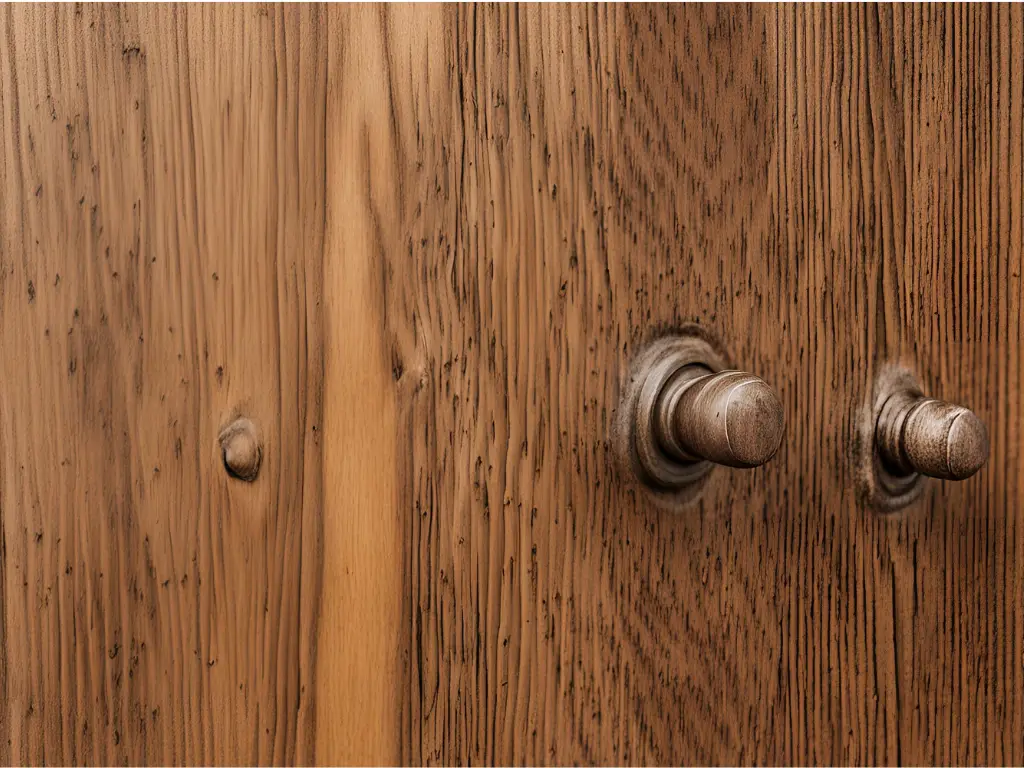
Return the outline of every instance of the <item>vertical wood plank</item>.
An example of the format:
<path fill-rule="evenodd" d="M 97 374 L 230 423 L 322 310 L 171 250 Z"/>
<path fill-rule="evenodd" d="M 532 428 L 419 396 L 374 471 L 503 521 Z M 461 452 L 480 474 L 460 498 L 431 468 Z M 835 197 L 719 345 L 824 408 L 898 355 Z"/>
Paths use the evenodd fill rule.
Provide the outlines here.
<path fill-rule="evenodd" d="M 325 458 L 324 579 L 317 677 L 317 756 L 328 763 L 397 763 L 400 704 L 398 690 L 402 570 L 397 465 L 397 412 L 385 325 L 384 259 L 388 243 L 381 232 L 394 229 L 395 182 L 389 165 L 391 125 L 387 89 L 387 55 L 379 13 L 369 7 L 335 9 L 330 16 L 330 36 L 335 42 L 329 60 L 328 216 L 325 281 L 327 327 L 325 353 Z"/>
<path fill-rule="evenodd" d="M 318 638 L 317 705 L 317 760 L 329 763 L 393 763 L 413 760 L 408 737 L 419 724 L 410 709 L 407 686 L 412 669 L 410 585 L 420 577 L 409 535 L 417 520 L 415 486 L 430 479 L 432 471 L 411 462 L 424 437 L 439 429 L 424 406 L 423 390 L 435 343 L 426 317 L 437 286 L 450 278 L 416 258 L 424 248 L 449 248 L 460 236 L 450 195 L 451 175 L 436 162 L 451 163 L 460 145 L 454 72 L 449 63 L 452 46 L 448 9 L 427 6 L 351 7 L 330 10 L 328 189 L 328 242 L 326 261 L 324 588 Z"/>
<path fill-rule="evenodd" d="M 326 78 L 324 29 L 318 9 L 177 7 L 34 6 L 4 9 L 0 16 L 3 133 L 0 332 L 4 394 L 0 401 L 4 559 L 5 740 L 15 763 L 121 763 L 288 762 L 310 757 L 314 611 L 318 603 L 320 360 L 320 270 L 323 248 Z M 217 431 L 237 413 L 251 417 L 261 429 L 265 455 L 259 477 L 251 486 L 226 476 L 219 453 Z"/>
<path fill-rule="evenodd" d="M 715 476 L 707 502 L 690 516 L 666 517 L 614 476 L 606 435 L 631 352 L 657 331 L 693 319 L 728 332 L 735 355 L 754 371 L 778 375 L 784 364 L 743 334 L 767 327 L 756 249 L 772 234 L 768 191 L 773 148 L 775 25 L 771 8 L 563 7 L 468 7 L 452 18 L 450 63 L 457 76 L 455 152 L 431 145 L 432 129 L 411 172 L 438 181 L 394 269 L 424 294 L 415 318 L 427 341 L 426 375 L 411 456 L 413 576 L 410 758 L 414 762 L 644 762 L 769 760 L 785 735 L 769 729 L 750 740 L 747 724 L 768 723 L 780 706 L 778 605 L 760 597 L 777 585 L 769 519 L 729 521 L 727 508 L 771 509 L 786 487 L 769 472 Z M 427 217 L 451 196 L 455 223 Z"/>
<path fill-rule="evenodd" d="M 785 9 L 780 26 L 780 49 L 788 52 L 780 72 L 787 100 L 782 124 L 788 153 L 780 186 L 790 246 L 826 268 L 821 300 L 808 303 L 808 332 L 841 348 L 817 350 L 819 368 L 835 355 L 854 353 L 838 370 L 840 388 L 855 379 L 854 403 L 882 361 L 896 360 L 916 370 L 929 393 L 971 405 L 991 427 L 992 457 L 980 476 L 964 483 L 932 483 L 916 507 L 886 520 L 861 512 L 830 547 L 844 560 L 866 556 L 871 566 L 839 581 L 809 574 L 808 587 L 834 606 L 857 595 L 852 623 L 840 612 L 845 638 L 837 647 L 839 665 L 870 670 L 862 686 L 843 690 L 838 709 L 825 715 L 848 731 L 831 745 L 818 739 L 807 742 L 817 760 L 923 763 L 1013 762 L 1021 756 L 1020 619 L 1005 607 L 1024 599 L 1020 578 L 1009 564 L 1020 550 L 1021 398 L 1020 233 L 1023 68 L 1012 52 L 1021 45 L 1022 15 L 1006 7 L 850 6 L 841 8 Z M 822 645 L 810 644 L 810 664 L 825 669 L 824 683 L 833 663 Z M 847 442 L 854 412 L 837 433 Z M 823 618 L 816 612 L 805 615 L 808 625 Z M 822 66 L 805 67 L 807 55 Z M 826 463 L 842 462 L 839 450 Z M 834 392 L 836 381 L 821 383 Z"/>
<path fill-rule="evenodd" d="M 459 9 L 446 59 L 458 80 L 455 128 L 432 122 L 426 131 L 462 137 L 455 163 L 428 141 L 403 178 L 436 177 L 435 195 L 420 199 L 427 221 L 410 228 L 411 249 L 388 256 L 413 290 L 425 283 L 418 313 L 388 314 L 388 324 L 425 326 L 426 371 L 409 463 L 416 484 L 411 505 L 411 730 L 406 752 L 415 762 L 909 762 L 1010 760 L 1021 752 L 1018 622 L 1003 606 L 1021 601 L 1020 581 L 1005 564 L 1020 547 L 1018 439 L 1020 258 L 1013 208 L 1020 202 L 1020 72 L 1012 55 L 1020 20 L 1009 10 L 863 6 L 796 8 L 473 8 Z M 726 341 L 736 362 L 775 383 L 785 399 L 790 436 L 771 466 L 749 473 L 719 471 L 696 509 L 674 518 L 658 512 L 612 471 L 605 440 L 624 365 L 652 332 L 695 320 Z M 887 519 L 859 506 L 852 453 L 860 412 L 875 372 L 889 359 L 912 364 L 933 393 L 975 406 L 994 427 L 994 458 L 982 476 L 958 485 L 933 483 L 916 508 Z M 451 195 L 457 223 L 440 218 Z"/>

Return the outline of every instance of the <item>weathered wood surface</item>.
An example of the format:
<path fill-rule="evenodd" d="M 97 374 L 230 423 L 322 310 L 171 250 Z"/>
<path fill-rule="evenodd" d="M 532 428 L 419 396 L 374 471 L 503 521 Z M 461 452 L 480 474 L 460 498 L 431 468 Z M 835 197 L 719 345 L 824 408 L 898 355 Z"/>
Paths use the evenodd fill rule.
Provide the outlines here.
<path fill-rule="evenodd" d="M 0 758 L 13 762 L 182 762 L 1019 763 L 1024 761 L 1024 576 L 1021 274 L 1024 226 L 1024 11 L 1012 6 L 611 6 L 551 7 L 8 7 L 0 10 L 0 520 L 3 529 Z M 607 433 L 630 356 L 658 331 L 695 320 L 724 340 L 735 363 L 778 388 L 788 428 L 779 456 L 757 471 L 717 469 L 695 509 L 672 517 L 658 511 L 614 470 Z M 882 363 L 895 359 L 913 368 L 930 394 L 970 406 L 989 424 L 993 455 L 979 475 L 960 484 L 932 482 L 912 509 L 884 518 L 858 506 L 852 459 L 859 410 Z M 263 467 L 252 485 L 226 476 L 216 435 L 237 414 L 252 418 L 264 435 Z"/>
<path fill-rule="evenodd" d="M 314 667 L 312 634 L 318 605 L 319 538 L 323 485 L 319 439 L 322 375 L 322 278 L 325 183 L 326 33 L 321 10 L 242 7 L 117 7 L 61 5 L 0 9 L 0 90 L 3 144 L 0 261 L 0 501 L 3 529 L 3 758 L 14 763 L 130 763 L 285 762 L 310 759 Z M 252 485 L 227 477 L 216 437 L 237 412 L 257 423 L 267 447 L 258 479 Z"/>

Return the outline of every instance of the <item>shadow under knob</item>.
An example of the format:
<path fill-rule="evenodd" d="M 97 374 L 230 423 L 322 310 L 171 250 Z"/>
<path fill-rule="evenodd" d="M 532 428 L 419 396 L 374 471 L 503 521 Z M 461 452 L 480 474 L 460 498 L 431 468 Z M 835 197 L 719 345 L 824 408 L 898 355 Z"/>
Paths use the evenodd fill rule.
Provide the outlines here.
<path fill-rule="evenodd" d="M 989 441 L 986 426 L 972 411 L 964 407 L 925 397 L 913 390 L 904 390 L 891 395 L 880 410 L 875 430 L 875 440 L 880 457 L 888 470 L 897 475 L 921 474 L 941 479 L 960 480 L 970 477 L 982 467 L 989 455 Z"/>
<path fill-rule="evenodd" d="M 724 371 L 716 374 L 699 365 L 690 365 L 679 370 L 663 389 L 655 405 L 655 434 L 662 450 L 680 462 L 704 460 L 731 467 L 750 468 L 764 464 L 775 455 L 781 444 L 784 431 L 784 414 L 782 405 L 772 388 L 758 376 L 738 371 Z"/>

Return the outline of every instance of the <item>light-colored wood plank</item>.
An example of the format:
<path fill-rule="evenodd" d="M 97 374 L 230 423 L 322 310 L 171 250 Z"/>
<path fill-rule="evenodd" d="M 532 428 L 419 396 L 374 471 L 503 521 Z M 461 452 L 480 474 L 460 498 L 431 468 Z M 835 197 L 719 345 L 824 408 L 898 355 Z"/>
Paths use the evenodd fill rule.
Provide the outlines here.
<path fill-rule="evenodd" d="M 289 762 L 310 757 L 313 623 L 317 596 L 319 503 L 320 275 L 323 248 L 326 76 L 324 25 L 316 8 L 36 6 L 0 10 L 3 137 L 0 332 L 0 435 L 4 553 L 5 734 L 13 763 L 121 763 Z M 219 455 L 217 432 L 238 411 L 257 422 L 266 448 L 261 473 L 252 485 L 228 478 Z"/>
<path fill-rule="evenodd" d="M 415 341 L 390 319 L 403 298 L 394 291 L 404 288 L 405 229 L 412 211 L 402 152 L 411 127 L 398 119 L 411 117 L 410 91 L 429 71 L 429 35 L 437 11 L 419 11 L 409 17 L 370 5 L 331 8 L 330 19 L 327 246 L 325 260 L 326 343 L 324 353 L 325 397 L 325 441 L 324 588 L 318 638 L 316 755 L 323 763 L 392 764 L 399 762 L 403 730 L 402 699 L 409 668 L 406 613 L 408 497 L 403 461 L 412 427 L 406 403 L 409 384 L 417 375 L 414 362 L 406 359 Z"/>

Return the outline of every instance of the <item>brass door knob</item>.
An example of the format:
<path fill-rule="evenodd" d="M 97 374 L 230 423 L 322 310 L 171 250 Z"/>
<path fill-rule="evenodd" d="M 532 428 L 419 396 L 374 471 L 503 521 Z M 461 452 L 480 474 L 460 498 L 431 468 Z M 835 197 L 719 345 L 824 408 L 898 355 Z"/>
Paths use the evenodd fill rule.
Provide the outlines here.
<path fill-rule="evenodd" d="M 629 467 L 648 493 L 667 505 L 676 506 L 694 499 L 710 469 L 716 464 L 740 468 L 756 467 L 770 460 L 780 448 L 784 432 L 784 409 L 777 395 L 766 382 L 754 375 L 728 369 L 724 353 L 701 330 L 692 328 L 677 335 L 660 338 L 640 353 L 634 361 L 615 420 L 614 443 L 621 464 Z"/>
<path fill-rule="evenodd" d="M 897 475 L 909 475 L 917 473 L 941 479 L 958 480 L 966 479 L 977 472 L 987 460 L 989 453 L 988 433 L 984 424 L 970 409 L 927 397 L 914 390 L 901 390 L 889 397 L 880 410 L 875 429 L 875 442 L 881 458 L 890 472 Z"/>
<path fill-rule="evenodd" d="M 983 466 L 989 455 L 989 441 L 987 429 L 979 417 L 968 408 L 924 396 L 913 372 L 896 365 L 888 365 L 881 370 L 873 387 L 871 408 L 865 410 L 861 423 L 858 454 L 860 484 L 869 504 L 883 511 L 895 511 L 911 503 L 923 490 L 925 476 L 950 480 L 963 480 L 973 475 Z"/>

